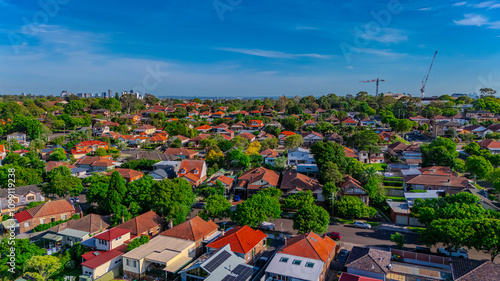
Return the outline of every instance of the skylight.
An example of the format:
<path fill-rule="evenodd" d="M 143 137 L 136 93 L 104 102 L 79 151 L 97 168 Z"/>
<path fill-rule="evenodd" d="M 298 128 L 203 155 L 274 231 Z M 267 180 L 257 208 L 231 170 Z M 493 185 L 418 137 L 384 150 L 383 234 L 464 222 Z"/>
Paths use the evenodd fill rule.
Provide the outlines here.
<path fill-rule="evenodd" d="M 283 257 L 280 259 L 280 263 L 281 262 L 287 263 L 289 259 L 290 258 Z"/>
<path fill-rule="evenodd" d="M 293 260 L 292 264 L 296 265 L 300 265 L 301 264 L 301 260 Z"/>
<path fill-rule="evenodd" d="M 310 262 L 307 262 L 305 265 L 305 267 L 312 268 L 314 267 L 314 263 Z"/>

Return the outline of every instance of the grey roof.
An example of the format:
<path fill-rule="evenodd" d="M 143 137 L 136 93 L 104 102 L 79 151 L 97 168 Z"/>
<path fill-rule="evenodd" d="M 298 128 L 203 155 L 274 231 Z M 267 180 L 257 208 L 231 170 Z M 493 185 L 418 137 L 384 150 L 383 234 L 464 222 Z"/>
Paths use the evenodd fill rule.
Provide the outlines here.
<path fill-rule="evenodd" d="M 23 186 L 17 187 L 14 189 L 14 193 L 19 196 L 24 195 L 30 192 L 38 193 L 40 192 L 40 188 L 36 185 L 30 185 L 26 186 Z M 0 198 L 5 198 L 7 197 L 9 193 L 9 189 L 5 188 L 6 189 L 0 189 Z"/>
<path fill-rule="evenodd" d="M 407 202 L 400 202 L 388 201 L 387 203 L 394 212 L 394 213 L 401 214 L 409 214 L 410 212 L 410 208 Z"/>
<path fill-rule="evenodd" d="M 70 169 L 72 174 L 83 172 L 88 170 L 87 169 L 75 167 L 75 168 Z"/>
<path fill-rule="evenodd" d="M 387 251 L 369 248 L 365 248 L 354 246 L 345 265 L 346 267 L 356 269 L 373 272 L 381 274 L 388 274 L 388 267 L 391 261 L 391 253 Z"/>
<path fill-rule="evenodd" d="M 420 175 L 421 173 L 420 169 L 412 168 L 410 169 L 401 170 L 401 172 L 403 176 L 403 177 L 411 175 Z"/>
<path fill-rule="evenodd" d="M 319 280 L 320 275 L 324 265 L 324 262 L 320 260 L 312 259 L 281 253 L 277 253 L 273 258 L 267 267 L 266 272 L 273 273 L 290 277 L 306 280 Z M 313 267 L 305 267 L 306 263 L 314 263 Z M 299 260 L 302 262 L 297 265 L 292 263 L 295 260 Z"/>
<path fill-rule="evenodd" d="M 84 231 L 80 231 L 80 230 L 66 228 L 66 229 L 63 230 L 57 233 L 60 235 L 68 236 L 72 237 L 81 238 L 81 239 L 88 235 L 89 235 L 89 233 Z"/>
<path fill-rule="evenodd" d="M 163 153 L 161 153 L 157 151 L 151 151 L 131 150 L 127 150 L 122 152 L 122 154 L 127 154 L 131 155 L 126 159 L 129 160 L 135 160 L 146 159 L 151 160 L 170 161 L 174 161 L 179 159 L 179 157 L 171 155 L 167 155 Z"/>
<path fill-rule="evenodd" d="M 151 172 L 150 171 L 150 175 L 154 177 L 155 178 L 161 179 L 166 178 L 168 178 L 168 175 L 166 171 L 162 169 L 158 169 L 156 170 L 155 170 Z"/>
<path fill-rule="evenodd" d="M 483 261 L 468 259 L 452 258 L 451 269 L 453 277 L 453 280 L 462 281 L 474 281 L 478 280 L 485 281 L 490 281 L 499 280 L 500 272 L 500 265 L 487 261 Z"/>

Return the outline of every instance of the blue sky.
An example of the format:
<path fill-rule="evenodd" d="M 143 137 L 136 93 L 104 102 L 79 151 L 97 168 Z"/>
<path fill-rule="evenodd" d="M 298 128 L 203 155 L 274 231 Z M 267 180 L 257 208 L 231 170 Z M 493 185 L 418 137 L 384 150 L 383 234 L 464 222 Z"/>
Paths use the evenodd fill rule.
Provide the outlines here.
<path fill-rule="evenodd" d="M 500 90 L 500 0 L 482 2 L 448 1 L 360 0 L 356 1 L 278 0 L 153 1 L 98 1 L 54 0 L 28 1 L 0 0 L 0 94 L 17 94 L 22 92 L 38 94 L 58 94 L 63 90 L 74 92 L 101 92 L 112 88 L 114 92 L 132 89 L 164 96 L 236 96 L 240 97 L 293 95 L 353 94 L 365 90 L 374 95 L 375 83 L 359 83 L 359 81 L 380 78 L 387 80 L 379 86 L 381 92 L 405 92 L 418 96 L 421 82 L 429 67 L 434 51 L 439 51 L 427 85 L 426 95 L 436 95 L 476 91 L 482 87 L 492 87 Z"/>

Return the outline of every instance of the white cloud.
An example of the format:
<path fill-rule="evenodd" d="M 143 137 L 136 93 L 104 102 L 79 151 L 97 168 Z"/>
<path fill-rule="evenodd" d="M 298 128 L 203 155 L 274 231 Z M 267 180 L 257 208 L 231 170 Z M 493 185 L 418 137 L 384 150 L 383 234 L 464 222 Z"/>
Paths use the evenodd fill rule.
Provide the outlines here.
<path fill-rule="evenodd" d="M 458 2 L 451 5 L 456 7 L 460 6 L 463 6 L 467 4 L 467 2 L 463 1 L 465 2 Z"/>
<path fill-rule="evenodd" d="M 345 68 L 350 69 L 354 69 L 354 67 L 352 66 L 348 66 Z"/>
<path fill-rule="evenodd" d="M 295 54 L 276 51 L 253 49 L 229 48 L 214 48 L 218 50 L 237 53 L 255 56 L 268 58 L 287 59 L 311 58 L 322 59 L 327 59 L 331 57 L 331 56 L 319 54 L 312 53 L 308 54 Z"/>
<path fill-rule="evenodd" d="M 488 23 L 488 19 L 485 17 L 481 15 L 473 14 L 465 14 L 465 18 L 461 20 L 454 20 L 454 23 L 458 25 L 471 26 L 480 26 L 487 25 Z"/>
<path fill-rule="evenodd" d="M 363 53 L 381 56 L 390 57 L 402 57 L 408 55 L 403 53 L 398 53 L 393 51 L 389 49 L 384 49 L 366 48 L 357 48 L 354 50 L 358 53 Z"/>
<path fill-rule="evenodd" d="M 395 44 L 408 41 L 408 36 L 406 31 L 397 29 L 389 28 L 382 28 L 380 31 L 375 34 L 371 35 L 372 34 L 364 33 L 360 34 L 361 37 L 365 39 L 379 42 L 388 44 L 391 43 Z"/>
<path fill-rule="evenodd" d="M 316 27 L 306 26 L 297 26 L 296 29 L 299 30 L 318 30 L 320 29 Z"/>
<path fill-rule="evenodd" d="M 433 9 L 430 7 L 426 7 L 424 8 L 420 8 L 419 11 L 429 11 Z"/>
<path fill-rule="evenodd" d="M 500 21 L 495 21 L 497 22 L 493 22 L 489 23 L 489 24 L 488 28 L 493 29 L 500 29 Z"/>
<path fill-rule="evenodd" d="M 483 1 L 485 2 L 481 2 L 477 4 L 473 5 L 476 8 L 485 8 L 490 7 L 490 6 L 495 4 L 497 2 L 493 1 Z"/>

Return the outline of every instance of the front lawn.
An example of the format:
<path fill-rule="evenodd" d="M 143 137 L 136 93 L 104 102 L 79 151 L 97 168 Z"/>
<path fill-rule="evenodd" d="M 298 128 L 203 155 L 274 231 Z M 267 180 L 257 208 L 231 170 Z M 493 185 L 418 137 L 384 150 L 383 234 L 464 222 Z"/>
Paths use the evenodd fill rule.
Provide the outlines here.
<path fill-rule="evenodd" d="M 381 163 L 374 163 L 370 164 L 364 164 L 365 167 L 373 167 L 377 170 L 375 171 L 381 172 L 385 172 L 386 167 L 387 169 L 387 164 Z"/>
<path fill-rule="evenodd" d="M 427 229 L 423 227 L 418 227 L 408 226 L 408 230 L 409 229 L 416 233 L 421 234 Z"/>
<path fill-rule="evenodd" d="M 407 201 L 405 199 L 405 197 L 398 197 L 392 196 L 388 196 L 385 198 L 390 199 L 394 202 L 403 202 Z"/>

